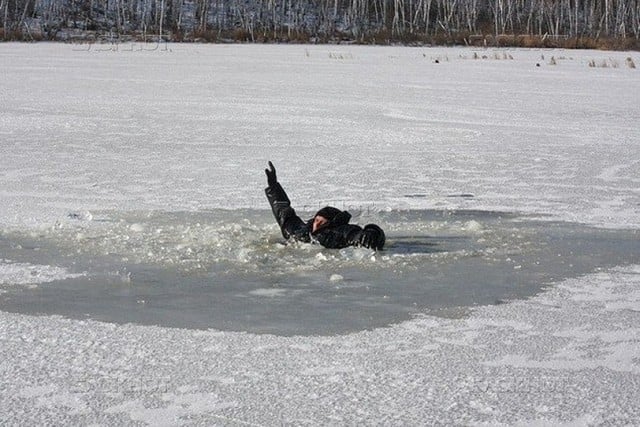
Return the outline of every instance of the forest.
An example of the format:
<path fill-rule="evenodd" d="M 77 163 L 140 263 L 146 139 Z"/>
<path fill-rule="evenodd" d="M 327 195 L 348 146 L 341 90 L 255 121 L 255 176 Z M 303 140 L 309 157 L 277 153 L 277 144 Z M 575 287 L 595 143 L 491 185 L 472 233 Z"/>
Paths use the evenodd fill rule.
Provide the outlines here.
<path fill-rule="evenodd" d="M 640 0 L 297 0 L 0 0 L 0 40 L 21 40 L 25 41 L 56 40 L 71 42 L 103 42 L 128 40 L 185 42 L 190 41 L 208 42 L 335 43 L 442 45 L 458 44 L 499 46 L 640 49 Z"/>

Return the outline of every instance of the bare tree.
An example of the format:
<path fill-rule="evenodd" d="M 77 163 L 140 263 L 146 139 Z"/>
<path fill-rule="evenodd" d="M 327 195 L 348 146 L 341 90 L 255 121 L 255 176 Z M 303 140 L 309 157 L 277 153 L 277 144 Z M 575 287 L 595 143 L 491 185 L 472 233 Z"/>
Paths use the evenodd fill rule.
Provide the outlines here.
<path fill-rule="evenodd" d="M 560 37 L 622 38 L 633 37 L 640 41 L 640 0 L 170 0 L 0 0 L 0 17 L 1 33 L 4 39 L 32 37 L 30 30 L 33 22 L 40 22 L 44 38 L 56 38 L 61 30 L 79 30 L 132 35 L 154 33 L 160 38 L 175 38 L 178 31 L 181 39 L 193 39 L 206 34 L 226 35 L 256 41 L 260 39 L 290 39 L 303 36 L 326 40 L 347 35 L 356 40 L 362 40 L 378 33 L 394 39 L 401 39 L 406 36 L 428 38 L 443 33 L 450 37 L 491 29 L 494 34 L 523 34 Z"/>

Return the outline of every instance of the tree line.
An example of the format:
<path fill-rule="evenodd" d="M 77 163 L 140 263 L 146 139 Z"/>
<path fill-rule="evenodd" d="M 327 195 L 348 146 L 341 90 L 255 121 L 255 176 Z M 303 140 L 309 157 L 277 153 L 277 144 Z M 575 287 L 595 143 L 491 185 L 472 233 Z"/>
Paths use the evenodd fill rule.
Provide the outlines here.
<path fill-rule="evenodd" d="M 75 38 L 95 38 L 100 40 L 127 37 L 173 41 L 221 41 L 228 40 L 262 42 L 325 42 L 348 41 L 364 43 L 407 43 L 528 44 L 576 43 L 576 47 L 594 47 L 587 44 L 615 40 L 627 47 L 637 47 L 640 39 L 640 0 L 0 0 L 0 38 L 7 40 L 67 40 Z"/>

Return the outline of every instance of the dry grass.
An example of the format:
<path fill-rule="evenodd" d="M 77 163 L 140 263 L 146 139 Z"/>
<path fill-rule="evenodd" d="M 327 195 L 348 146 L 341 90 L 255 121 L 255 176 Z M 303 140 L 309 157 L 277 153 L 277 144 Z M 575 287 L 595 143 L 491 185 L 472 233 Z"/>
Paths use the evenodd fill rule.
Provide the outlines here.
<path fill-rule="evenodd" d="M 336 31 L 329 33 L 309 33 L 304 30 L 286 29 L 251 31 L 241 28 L 222 30 L 215 28 L 209 28 L 202 30 L 189 31 L 172 28 L 167 36 L 167 41 L 186 42 L 194 41 L 215 43 L 226 42 L 255 43 L 308 43 L 386 45 L 395 44 L 418 46 L 463 46 L 488 48 L 493 47 L 590 49 L 611 50 L 640 50 L 640 39 L 632 37 L 620 38 L 600 38 L 555 36 L 543 35 L 509 34 L 491 34 L 492 26 L 480 27 L 479 33 L 472 33 L 468 31 L 446 32 L 436 28 L 434 33 L 427 33 L 416 31 L 408 31 L 401 34 L 393 33 L 388 28 L 366 31 L 357 35 L 347 32 Z M 0 29 L 0 40 L 21 40 L 25 41 L 46 40 L 59 40 L 72 29 L 67 28 L 59 34 L 57 32 L 43 33 L 22 28 L 14 29 Z M 95 33 L 102 39 L 107 30 L 94 29 Z M 132 37 L 132 33 L 118 35 L 120 37 Z"/>
<path fill-rule="evenodd" d="M 513 60 L 514 58 L 511 53 L 503 51 L 504 52 L 496 51 L 492 53 L 487 52 L 482 53 L 474 52 L 470 58 L 465 55 L 459 55 L 460 59 L 486 60 Z"/>
<path fill-rule="evenodd" d="M 351 60 L 354 58 L 352 54 L 347 52 L 348 53 L 340 52 L 329 52 L 329 57 L 330 59 L 343 60 Z"/>
<path fill-rule="evenodd" d="M 583 49 L 610 50 L 640 50 L 640 40 L 633 38 L 616 39 L 602 38 L 572 37 L 574 38 L 560 36 L 556 37 L 545 35 L 476 35 L 467 35 L 464 39 L 464 43 L 469 46 L 496 47 L 548 48 Z"/>
<path fill-rule="evenodd" d="M 598 60 L 592 59 L 586 64 L 591 68 L 609 68 L 616 69 L 621 67 L 621 64 L 619 60 L 609 57 L 611 58 Z M 626 57 L 625 63 L 628 68 L 635 69 L 635 63 L 631 57 Z"/>

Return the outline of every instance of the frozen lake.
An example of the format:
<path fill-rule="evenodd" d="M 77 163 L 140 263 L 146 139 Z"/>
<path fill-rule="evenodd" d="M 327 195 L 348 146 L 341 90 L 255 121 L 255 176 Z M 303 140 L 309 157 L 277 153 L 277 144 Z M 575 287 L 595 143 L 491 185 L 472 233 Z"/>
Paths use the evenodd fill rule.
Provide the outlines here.
<path fill-rule="evenodd" d="M 640 64 L 638 54 L 621 52 L 333 46 L 179 45 L 125 45 L 1 44 L 0 97 L 0 370 L 6 380 L 0 388 L 0 419 L 14 425 L 43 423 L 188 425 L 359 424 L 634 424 L 638 417 L 640 278 L 638 231 L 640 227 L 640 73 L 628 63 Z M 363 249 L 332 251 L 309 245 L 284 246 L 264 196 L 266 160 L 272 160 L 295 208 L 308 215 L 328 203 L 351 211 L 357 223 L 378 222 L 388 233 L 388 247 L 378 255 Z"/>

